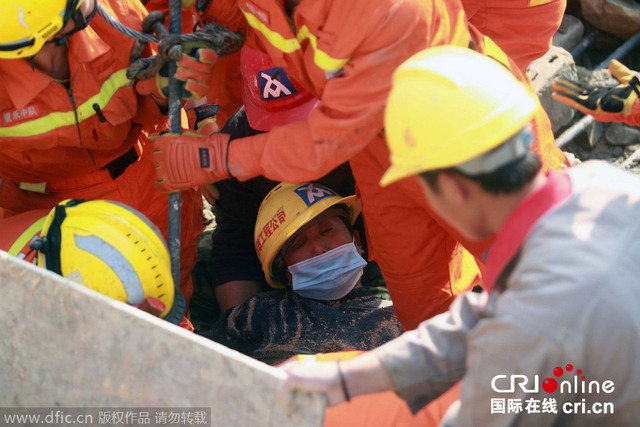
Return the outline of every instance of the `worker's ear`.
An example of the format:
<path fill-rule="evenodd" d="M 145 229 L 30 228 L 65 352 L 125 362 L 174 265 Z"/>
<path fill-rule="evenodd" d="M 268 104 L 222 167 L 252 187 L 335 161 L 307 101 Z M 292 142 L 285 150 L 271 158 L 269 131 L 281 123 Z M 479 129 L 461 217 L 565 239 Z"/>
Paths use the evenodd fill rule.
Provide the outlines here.
<path fill-rule="evenodd" d="M 358 230 L 353 230 L 353 233 L 354 243 L 359 254 L 363 256 L 364 256 L 364 251 L 359 234 Z"/>
<path fill-rule="evenodd" d="M 470 195 L 468 181 L 469 181 L 459 174 L 446 172 L 438 174 L 436 183 L 437 185 L 439 195 L 445 199 L 449 203 L 454 206 L 464 207 L 468 200 Z"/>

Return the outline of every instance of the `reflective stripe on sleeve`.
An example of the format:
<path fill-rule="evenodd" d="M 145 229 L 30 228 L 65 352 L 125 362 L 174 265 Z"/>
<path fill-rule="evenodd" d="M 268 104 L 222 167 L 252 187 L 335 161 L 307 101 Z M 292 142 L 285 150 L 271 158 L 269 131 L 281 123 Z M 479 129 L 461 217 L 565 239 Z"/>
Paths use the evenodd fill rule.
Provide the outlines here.
<path fill-rule="evenodd" d="M 549 3 L 553 0 L 529 0 L 528 6 L 531 7 Z"/>
<path fill-rule="evenodd" d="M 0 137 L 26 137 L 44 134 L 58 128 L 76 124 L 76 116 L 73 110 L 65 112 L 54 112 L 47 115 L 30 121 L 7 127 L 0 127 Z M 103 109 L 116 92 L 116 91 L 132 81 L 126 77 L 126 69 L 122 69 L 112 74 L 102 85 L 99 92 L 77 107 L 78 122 L 80 122 L 97 114 L 92 105 L 97 104 Z"/>
<path fill-rule="evenodd" d="M 499 62 L 508 69 L 511 70 L 510 62 L 507 56 L 501 48 L 488 36 L 484 36 L 484 54 L 494 59 Z"/>
<path fill-rule="evenodd" d="M 295 39 L 291 38 L 287 39 L 277 32 L 270 29 L 255 16 L 249 12 L 242 10 L 250 26 L 260 33 L 275 47 L 279 50 L 287 54 L 295 51 L 301 49 L 301 44 L 305 39 L 309 39 L 314 52 L 314 61 L 317 66 L 325 71 L 337 71 L 349 62 L 349 58 L 344 59 L 334 58 L 325 52 L 319 49 L 317 45 L 317 37 L 309 31 L 308 26 L 304 26 L 299 30 Z"/>

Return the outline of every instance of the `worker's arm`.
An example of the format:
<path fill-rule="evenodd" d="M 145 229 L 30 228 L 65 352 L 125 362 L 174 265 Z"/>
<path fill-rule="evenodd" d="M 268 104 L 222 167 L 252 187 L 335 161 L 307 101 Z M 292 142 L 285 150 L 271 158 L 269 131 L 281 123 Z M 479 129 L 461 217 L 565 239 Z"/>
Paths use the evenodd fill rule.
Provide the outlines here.
<path fill-rule="evenodd" d="M 331 57 L 348 60 L 342 68 L 337 70 L 324 70 L 317 64 L 305 64 L 312 69 L 308 73 L 327 79 L 321 94 L 316 94 L 323 103 L 312 111 L 308 119 L 277 127 L 267 133 L 231 141 L 229 148 L 228 165 L 230 174 L 242 181 L 257 175 L 262 175 L 272 180 L 298 182 L 316 179 L 349 160 L 369 144 L 383 129 L 383 111 L 390 90 L 392 73 L 410 54 L 421 50 L 425 45 L 425 40 L 436 39 L 434 28 L 430 28 L 425 14 L 435 13 L 431 8 L 445 8 L 422 1 L 420 6 L 410 2 L 406 2 L 392 12 L 387 11 L 384 15 L 361 9 L 357 17 L 351 16 L 356 12 L 345 6 L 344 13 L 357 20 L 338 28 L 332 28 L 327 24 L 326 32 L 336 31 L 334 38 L 346 41 L 342 43 L 323 42 L 319 34 L 318 46 L 329 46 Z M 443 42 L 452 38 L 449 34 L 443 34 Z"/>
<path fill-rule="evenodd" d="M 216 286 L 214 291 L 220 310 L 225 311 L 231 308 L 242 304 L 248 300 L 251 297 L 261 291 L 263 285 L 259 282 L 250 280 L 232 280 L 217 286 Z"/>
<path fill-rule="evenodd" d="M 309 366 L 310 362 L 293 362 L 283 365 L 287 376 L 279 391 L 284 402 L 289 403 L 295 390 L 316 391 L 326 394 L 329 406 L 334 406 L 345 401 L 349 398 L 361 395 L 385 391 L 394 389 L 393 380 L 381 364 L 377 356 L 371 352 L 365 352 L 353 359 L 344 361 L 340 361 L 340 365 L 333 362 L 316 362 L 311 370 Z"/>
<path fill-rule="evenodd" d="M 312 369 L 305 363 L 293 363 L 284 366 L 287 377 L 281 389 L 285 400 L 289 397 L 292 391 L 296 389 L 325 392 L 329 400 L 329 405 L 336 405 L 345 400 L 347 393 L 350 397 L 372 393 L 393 390 L 408 403 L 411 409 L 415 412 L 442 394 L 462 378 L 466 371 L 467 337 L 481 317 L 488 298 L 487 294 L 465 293 L 457 298 L 451 306 L 449 311 L 424 322 L 415 330 L 408 332 L 372 351 L 340 364 L 346 392 L 342 388 L 342 383 L 338 368 L 334 363 L 319 364 Z"/>
<path fill-rule="evenodd" d="M 383 111 L 390 88 L 392 72 L 407 58 L 425 47 L 425 40 L 434 44 L 468 44 L 468 32 L 446 26 L 434 28 L 433 15 L 437 15 L 449 22 L 457 22 L 458 17 L 447 16 L 447 6 L 442 2 L 423 2 L 419 3 L 406 2 L 393 10 L 378 14 L 371 10 L 353 10 L 353 4 L 345 5 L 345 14 L 358 15 L 357 25 L 343 23 L 341 28 L 322 27 L 335 32 L 328 42 L 318 37 L 317 45 L 330 50 L 331 56 L 345 62 L 337 69 L 322 69 L 327 65 L 304 62 L 317 87 L 326 79 L 324 87 L 307 88 L 321 99 L 322 105 L 313 111 L 308 119 L 277 127 L 264 134 L 229 141 L 229 136 L 224 134 L 213 135 L 205 141 L 187 136 L 168 135 L 158 138 L 156 145 L 156 165 L 160 191 L 171 191 L 189 186 L 234 177 L 242 181 L 260 175 L 273 180 L 298 182 L 316 179 L 349 160 L 371 142 L 383 129 Z M 293 75 L 303 81 L 309 77 Z"/>

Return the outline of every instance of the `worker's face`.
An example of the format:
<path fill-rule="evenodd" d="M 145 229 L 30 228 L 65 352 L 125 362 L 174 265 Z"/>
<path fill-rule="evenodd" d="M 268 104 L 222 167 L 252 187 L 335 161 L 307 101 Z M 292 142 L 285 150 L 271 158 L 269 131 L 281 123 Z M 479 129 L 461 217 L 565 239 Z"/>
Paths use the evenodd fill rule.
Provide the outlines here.
<path fill-rule="evenodd" d="M 290 266 L 321 254 L 338 247 L 352 242 L 354 238 L 344 222 L 340 217 L 336 215 L 312 223 L 304 229 L 300 231 L 289 241 L 284 253 L 284 257 L 285 265 Z M 359 251 L 362 251 L 357 238 L 356 245 Z"/>

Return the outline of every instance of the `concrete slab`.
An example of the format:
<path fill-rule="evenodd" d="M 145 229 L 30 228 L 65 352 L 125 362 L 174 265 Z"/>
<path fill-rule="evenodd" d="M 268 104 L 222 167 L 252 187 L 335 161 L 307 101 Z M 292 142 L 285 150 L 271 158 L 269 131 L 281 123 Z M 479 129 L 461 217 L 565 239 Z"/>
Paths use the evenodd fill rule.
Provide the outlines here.
<path fill-rule="evenodd" d="M 581 20 L 574 16 L 568 14 L 564 14 L 560 27 L 553 36 L 552 43 L 555 46 L 561 47 L 566 50 L 569 51 L 574 48 L 584 35 L 584 25 Z"/>
<path fill-rule="evenodd" d="M 0 356 L 0 407 L 152 407 L 211 408 L 212 426 L 322 426 L 325 398 L 316 394 L 300 394 L 290 407 L 284 407 L 277 399 L 276 391 L 282 379 L 278 370 L 119 302 L 12 257 L 0 250 Z"/>
<path fill-rule="evenodd" d="M 551 46 L 550 50 L 542 57 L 531 63 L 528 67 L 528 74 L 533 84 L 541 104 L 549 117 L 551 122 L 553 132 L 555 133 L 564 126 L 571 122 L 575 114 L 575 110 L 557 101 L 553 100 L 551 96 L 552 92 L 551 84 L 556 77 L 561 77 L 573 80 L 577 78 L 575 62 L 569 53 L 565 49 L 555 46 Z"/>

